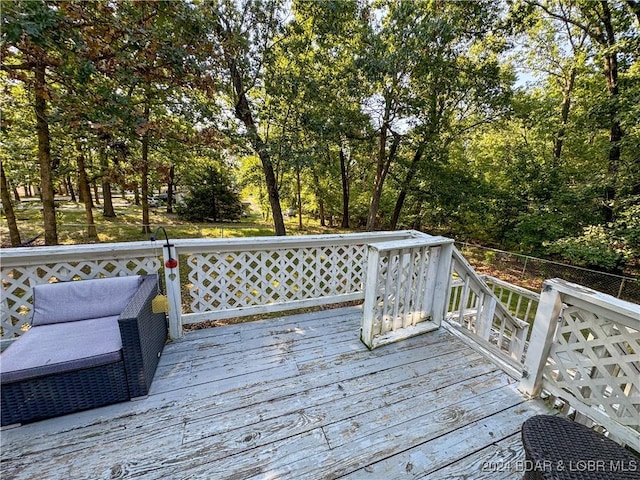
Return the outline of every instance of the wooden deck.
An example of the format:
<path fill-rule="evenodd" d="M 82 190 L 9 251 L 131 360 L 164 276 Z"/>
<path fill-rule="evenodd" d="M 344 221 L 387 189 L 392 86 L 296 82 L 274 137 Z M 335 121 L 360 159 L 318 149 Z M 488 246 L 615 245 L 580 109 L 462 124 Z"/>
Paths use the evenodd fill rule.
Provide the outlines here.
<path fill-rule="evenodd" d="M 531 415 L 548 411 L 541 401 L 527 401 L 516 391 L 516 382 L 444 328 L 369 352 L 358 339 L 362 310 L 354 307 L 196 331 L 166 346 L 149 397 L 2 431 L 1 479 L 116 479 L 125 478 L 166 479 L 379 479 L 410 478 L 441 479 L 522 478 L 521 464 L 523 456 L 519 433 L 522 422 Z"/>

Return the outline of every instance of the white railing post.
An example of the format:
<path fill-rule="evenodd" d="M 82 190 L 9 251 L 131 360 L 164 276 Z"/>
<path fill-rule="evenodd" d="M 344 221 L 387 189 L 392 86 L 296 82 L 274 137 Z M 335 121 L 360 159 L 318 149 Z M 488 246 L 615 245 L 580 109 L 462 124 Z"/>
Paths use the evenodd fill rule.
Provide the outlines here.
<path fill-rule="evenodd" d="M 563 306 L 560 293 L 554 286 L 554 280 L 546 280 L 543 285 L 539 303 L 534 322 L 524 367 L 523 377 L 518 387 L 520 391 L 533 397 L 537 396 L 541 389 L 543 371 L 546 364 L 550 348 L 553 341 Z"/>
<path fill-rule="evenodd" d="M 182 337 L 183 333 L 182 322 L 182 313 L 181 290 L 178 257 L 174 244 L 167 244 L 163 246 L 164 272 L 166 291 L 169 307 L 168 315 L 169 323 L 169 334 L 172 339 L 176 339 Z"/>
<path fill-rule="evenodd" d="M 476 330 L 476 334 L 481 338 L 488 341 L 490 338 L 497 302 L 494 296 L 484 294 L 480 293 L 479 297 Z"/>
<path fill-rule="evenodd" d="M 433 295 L 432 319 L 436 324 L 441 325 L 442 321 L 445 317 L 448 309 L 449 297 L 451 289 L 452 277 L 452 265 L 454 242 L 442 244 L 439 248 L 439 257 L 435 282 L 435 289 Z"/>
<path fill-rule="evenodd" d="M 368 249 L 367 272 L 364 293 L 363 318 L 362 323 L 361 339 L 369 349 L 374 349 L 373 341 L 374 333 L 373 328 L 373 324 L 375 320 L 375 315 L 377 299 L 377 287 L 379 270 L 380 254 L 379 249 L 372 245 L 368 245 Z M 391 268 L 390 264 L 387 268 Z"/>

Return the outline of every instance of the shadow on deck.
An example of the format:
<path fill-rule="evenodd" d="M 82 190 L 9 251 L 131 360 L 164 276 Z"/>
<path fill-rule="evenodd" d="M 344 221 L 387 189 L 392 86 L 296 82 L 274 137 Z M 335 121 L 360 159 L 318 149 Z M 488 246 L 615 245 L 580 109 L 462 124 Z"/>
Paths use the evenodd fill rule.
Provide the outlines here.
<path fill-rule="evenodd" d="M 371 351 L 358 340 L 362 309 L 352 307 L 196 331 L 166 346 L 148 398 L 34 423 L 2 432 L 1 476 L 4 480 L 42 478 L 56 479 L 123 478 L 217 479 L 282 478 L 291 479 L 492 478 L 522 479 L 523 454 L 520 438 L 520 426 L 529 416 L 549 411 L 541 400 L 527 400 L 516 390 L 517 382 L 444 328 Z"/>

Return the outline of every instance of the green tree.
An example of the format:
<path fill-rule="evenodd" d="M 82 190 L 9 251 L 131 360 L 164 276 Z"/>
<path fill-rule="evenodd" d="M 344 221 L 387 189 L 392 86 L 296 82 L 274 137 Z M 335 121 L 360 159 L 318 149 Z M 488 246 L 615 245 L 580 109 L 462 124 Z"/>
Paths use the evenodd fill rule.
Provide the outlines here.
<path fill-rule="evenodd" d="M 278 191 L 278 184 L 272 160 L 272 155 L 260 127 L 260 118 L 255 114 L 259 108 L 254 105 L 262 100 L 258 87 L 264 82 L 264 63 L 282 27 L 284 10 L 284 3 L 274 0 L 264 1 L 246 0 L 242 2 L 223 1 L 202 6 L 202 13 L 209 22 L 212 40 L 204 46 L 208 51 L 208 62 L 210 66 L 211 91 L 222 91 L 232 110 L 233 114 L 241 123 L 241 134 L 251 146 L 261 160 L 276 235 L 286 235 Z"/>
<path fill-rule="evenodd" d="M 64 14 L 64 10 L 44 1 L 18 1 L 3 3 L 1 36 L 2 42 L 0 53 L 3 59 L 2 68 L 13 78 L 22 82 L 31 95 L 34 115 L 36 120 L 36 133 L 38 141 L 38 156 L 40 172 L 40 184 L 43 209 L 45 244 L 54 245 L 58 243 L 54 196 L 54 174 L 55 166 L 51 154 L 51 143 L 49 111 L 48 106 L 52 97 L 52 90 L 48 76 L 49 70 L 59 69 L 66 57 L 60 49 L 71 35 L 71 22 Z"/>
<path fill-rule="evenodd" d="M 598 2 L 581 1 L 576 3 L 563 0 L 545 2 L 530 2 L 550 16 L 575 27 L 584 33 L 590 40 L 596 57 L 600 60 L 608 94 L 604 107 L 601 113 L 609 125 L 608 173 L 604 191 L 604 201 L 606 222 L 615 220 L 615 201 L 620 188 L 619 175 L 621 166 L 623 138 L 625 133 L 621 121 L 621 85 L 620 81 L 621 66 L 620 61 L 624 54 L 634 54 L 628 48 L 634 49 L 637 57 L 637 51 L 639 32 L 633 25 L 634 20 L 631 14 L 636 11 L 621 2 L 602 1 Z"/>
<path fill-rule="evenodd" d="M 234 185 L 233 178 L 214 165 L 208 164 L 194 171 L 189 187 L 189 192 L 179 210 L 180 215 L 190 221 L 210 221 L 219 222 L 239 219 L 243 213 L 243 206 L 240 201 L 238 189 Z"/>

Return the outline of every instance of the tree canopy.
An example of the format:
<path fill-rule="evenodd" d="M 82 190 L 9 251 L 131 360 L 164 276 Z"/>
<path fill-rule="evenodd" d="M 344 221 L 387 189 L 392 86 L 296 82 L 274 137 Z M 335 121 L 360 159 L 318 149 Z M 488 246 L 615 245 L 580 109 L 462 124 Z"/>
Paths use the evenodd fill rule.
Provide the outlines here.
<path fill-rule="evenodd" d="M 392 0 L 221 0 L 202 2 L 16 0 L 3 3 L 1 40 L 3 117 L 0 132 L 4 204 L 19 201 L 18 188 L 41 196 L 46 244 L 57 244 L 55 198 L 61 192 L 79 192 L 91 225 L 93 207 L 99 203 L 105 216 L 116 214 L 110 204 L 113 189 L 133 191 L 142 208 L 142 225 L 149 227 L 148 197 L 153 191 L 166 190 L 170 199 L 177 190 L 191 188 L 192 200 L 227 195 L 236 209 L 240 187 L 252 193 L 278 235 L 285 235 L 283 211 L 314 217 L 323 225 L 373 229 L 413 228 L 533 254 L 548 255 L 612 271 L 640 261 L 640 16 L 636 3 L 620 0 L 486 0 L 475 2 Z M 216 200 L 210 198 L 214 213 L 203 218 L 219 217 Z M 12 243 L 20 243 L 20 233 L 11 228 Z"/>

